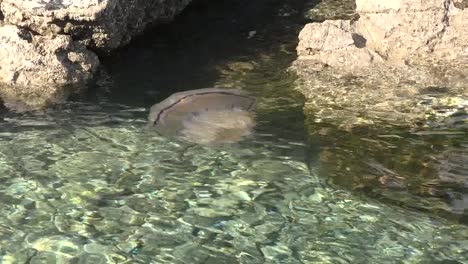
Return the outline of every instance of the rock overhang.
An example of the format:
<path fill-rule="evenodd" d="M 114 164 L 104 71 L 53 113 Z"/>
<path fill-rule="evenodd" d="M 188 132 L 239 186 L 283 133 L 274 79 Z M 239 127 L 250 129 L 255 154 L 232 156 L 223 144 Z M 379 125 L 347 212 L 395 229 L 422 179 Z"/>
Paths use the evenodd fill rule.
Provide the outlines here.
<path fill-rule="evenodd" d="M 64 87 L 83 87 L 85 83 L 91 80 L 99 65 L 99 59 L 95 53 L 106 53 L 128 44 L 133 37 L 143 32 L 147 26 L 158 22 L 170 20 L 187 6 L 190 0 L 169 0 L 165 1 L 155 0 L 45 0 L 30 0 L 26 1 L 6 0 L 0 0 L 0 21 L 2 17 L 4 21 L 0 22 L 3 54 L 0 58 L 0 63 L 4 66 L 0 73 L 1 90 L 9 94 L 8 99 L 14 98 L 10 91 L 21 90 L 21 94 L 43 94 L 46 98 L 42 101 L 49 102 L 47 96 Z M 18 36 L 28 37 L 30 41 L 27 45 L 12 34 L 5 34 L 14 30 Z M 43 74 L 33 74 L 35 70 Z M 64 45 L 52 45 L 59 42 Z"/>

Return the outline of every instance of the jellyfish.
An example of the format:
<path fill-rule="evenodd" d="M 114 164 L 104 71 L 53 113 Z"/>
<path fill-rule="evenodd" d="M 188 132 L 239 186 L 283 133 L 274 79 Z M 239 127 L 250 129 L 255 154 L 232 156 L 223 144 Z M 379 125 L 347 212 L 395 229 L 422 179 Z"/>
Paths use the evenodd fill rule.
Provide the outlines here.
<path fill-rule="evenodd" d="M 235 143 L 252 134 L 255 123 L 255 114 L 254 114 L 256 99 L 242 90 L 230 89 L 207 88 L 205 89 L 191 90 L 173 94 L 166 99 L 152 106 L 150 111 L 149 118 L 150 126 L 155 128 L 161 135 L 179 137 L 191 142 L 206 145 L 216 145 L 228 143 Z"/>

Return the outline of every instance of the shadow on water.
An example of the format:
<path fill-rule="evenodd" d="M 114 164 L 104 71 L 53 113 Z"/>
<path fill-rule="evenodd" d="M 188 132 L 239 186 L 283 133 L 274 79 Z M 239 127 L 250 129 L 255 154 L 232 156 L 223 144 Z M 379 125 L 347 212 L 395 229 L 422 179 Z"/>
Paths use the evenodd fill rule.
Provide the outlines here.
<path fill-rule="evenodd" d="M 96 82 L 85 96 L 79 96 L 78 101 L 93 102 L 97 104 L 123 105 L 127 107 L 141 107 L 146 109 L 175 92 L 211 87 L 227 87 L 248 90 L 259 99 L 258 119 L 263 120 L 256 129 L 261 133 L 273 133 L 278 136 L 295 140 L 304 140 L 303 111 L 303 96 L 293 90 L 295 78 L 294 74 L 287 72 L 287 68 L 296 57 L 297 35 L 302 26 L 303 19 L 300 13 L 304 0 L 284 1 L 280 0 L 240 1 L 227 0 L 219 1 L 198 0 L 191 3 L 171 24 L 161 25 L 149 29 L 142 35 L 133 40 L 131 44 L 102 59 L 102 67 Z"/>
<path fill-rule="evenodd" d="M 220 66 L 234 60 L 240 60 L 251 61 L 261 53 L 278 52 L 281 45 L 290 42 L 297 42 L 297 34 L 300 24 L 294 25 L 294 21 L 299 21 L 299 11 L 302 7 L 303 0 L 288 1 L 274 0 L 246 1 L 215 1 L 199 0 L 193 2 L 172 24 L 162 25 L 146 31 L 144 35 L 136 39 L 129 45 L 103 60 L 103 76 L 109 78 L 112 83 L 111 87 L 104 87 L 109 93 L 106 97 L 115 102 L 131 105 L 146 106 L 153 104 L 175 92 L 214 86 L 220 77 Z M 294 55 L 289 55 L 289 62 L 294 59 Z M 289 17 L 280 17 L 282 11 Z M 284 62 L 285 69 L 288 62 Z"/>
<path fill-rule="evenodd" d="M 320 144 L 321 150 L 318 158 L 320 165 L 320 173 L 328 185 L 345 188 L 383 202 L 443 217 L 462 224 L 468 224 L 468 143 L 465 131 L 459 130 L 445 131 L 441 134 L 429 130 L 425 133 L 411 132 L 404 128 L 374 129 L 364 128 L 356 128 L 351 131 L 341 131 L 332 125 L 308 123 L 308 132 L 318 140 L 314 144 Z"/>
<path fill-rule="evenodd" d="M 62 131 L 59 138 L 65 138 L 80 131 L 91 133 L 88 128 L 104 126 L 118 128 L 123 122 L 144 129 L 149 108 L 155 103 L 160 101 L 175 92 L 210 87 L 227 87 L 248 90 L 258 98 L 258 107 L 256 133 L 271 140 L 284 142 L 293 141 L 302 142 L 307 139 L 304 132 L 303 97 L 293 89 L 296 78 L 294 74 L 288 73 L 287 69 L 296 56 L 297 35 L 302 26 L 301 9 L 304 1 L 261 0 L 257 1 L 237 0 L 212 1 L 206 0 L 193 1 L 172 23 L 150 28 L 143 34 L 135 39 L 128 45 L 102 58 L 102 67 L 94 83 L 86 93 L 73 96 L 69 102 L 55 106 L 42 112 L 16 114 L 8 112 L 4 114 L 3 130 L 9 131 L 7 138 L 17 133 L 39 130 L 46 131 L 59 127 Z M 296 157 L 302 161 L 308 153 L 300 147 Z M 271 147 L 279 152 L 289 152 L 284 149 Z M 92 133 L 91 136 L 101 138 L 106 142 L 106 138 Z"/>
<path fill-rule="evenodd" d="M 55 106 L 42 113 L 4 114 L 8 118 L 22 118 L 22 122 L 16 121 L 4 124 L 5 129 L 19 130 L 32 128 L 36 125 L 45 129 L 55 121 L 72 130 L 81 122 L 87 126 L 117 123 L 121 120 L 129 117 L 140 122 L 145 119 L 151 106 L 176 92 L 216 86 L 238 88 L 250 91 L 259 98 L 259 120 L 267 120 L 257 127 L 260 132 L 271 133 L 288 138 L 300 140 L 304 139 L 302 96 L 293 90 L 295 76 L 285 71 L 294 59 L 298 33 L 302 25 L 301 11 L 305 0 L 284 1 L 280 0 L 237 1 L 233 0 L 216 1 L 198 0 L 192 2 L 172 23 L 160 25 L 149 29 L 126 46 L 109 55 L 102 57 L 102 66 L 93 84 L 84 94 L 74 95 L 68 103 Z M 73 118 L 82 116 L 101 121 L 96 123 Z M 128 110 L 135 108 L 130 115 Z M 26 125 L 18 126 L 19 122 Z"/>

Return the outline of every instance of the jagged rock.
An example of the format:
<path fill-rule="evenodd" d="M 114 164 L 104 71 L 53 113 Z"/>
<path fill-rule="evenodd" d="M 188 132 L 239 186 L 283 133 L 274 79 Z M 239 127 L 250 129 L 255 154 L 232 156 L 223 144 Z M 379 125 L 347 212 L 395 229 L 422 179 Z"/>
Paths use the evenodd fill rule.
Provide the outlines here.
<path fill-rule="evenodd" d="M 468 17 L 468 10 L 456 8 L 454 0 L 410 1 L 380 1 L 356 0 L 357 10 L 360 16 L 356 24 L 356 29 L 368 42 L 367 46 L 380 54 L 387 60 L 398 62 L 407 62 L 413 57 L 421 57 L 434 56 L 440 60 L 445 60 L 468 55 L 468 39 L 467 35 Z"/>
<path fill-rule="evenodd" d="M 99 64 L 99 60 L 93 52 L 89 51 L 81 44 L 73 41 L 71 37 L 65 35 L 47 36 L 35 35 L 28 31 L 24 30 L 12 25 L 4 25 L 0 27 L 0 82 L 2 85 L 0 92 L 5 103 L 11 105 L 16 105 L 16 103 L 8 103 L 17 100 L 22 101 L 21 98 L 30 97 L 33 95 L 39 96 L 30 104 L 38 106 L 54 97 L 67 87 L 83 85 L 93 76 Z"/>
<path fill-rule="evenodd" d="M 18 110 L 25 110 L 38 108 L 46 106 L 52 101 L 63 100 L 69 92 L 81 87 L 92 77 L 99 63 L 97 56 L 86 48 L 96 51 L 109 51 L 126 44 L 137 34 L 142 32 L 148 24 L 161 22 L 170 20 L 188 4 L 191 0 L 29 0 L 25 1 L 9 0 L 0 0 L 0 94 L 8 107 Z"/>
<path fill-rule="evenodd" d="M 335 20 L 309 24 L 305 26 L 301 33 L 298 48 L 299 59 L 312 59 L 303 55 L 310 54 L 311 49 L 316 54 L 322 52 L 328 55 L 339 57 L 341 52 L 351 53 L 350 57 L 363 52 L 358 49 L 349 50 L 349 46 L 354 42 L 355 46 L 368 52 L 380 55 L 386 62 L 406 64 L 421 60 L 426 61 L 428 57 L 438 60 L 449 61 L 462 56 L 468 56 L 468 9 L 462 9 L 455 7 L 460 5 L 456 0 L 408 1 L 385 1 L 357 0 L 356 3 L 359 19 L 354 21 Z M 347 62 L 358 67 L 368 67 L 367 63 L 362 64 L 361 56 L 356 56 L 355 61 Z M 336 53 L 328 53 L 333 49 Z M 325 42 L 319 39 L 326 38 Z"/>
<path fill-rule="evenodd" d="M 446 118 L 448 113 L 468 109 L 468 9 L 464 6 L 467 0 L 433 0 L 429 1 L 409 0 L 356 0 L 358 18 L 350 21 L 339 20 L 307 24 L 300 34 L 297 50 L 298 58 L 293 67 L 300 77 L 300 88 L 308 100 L 306 108 L 312 112 L 318 122 L 327 120 L 341 126 L 349 128 L 357 124 L 373 124 L 377 123 L 407 126 L 417 126 L 431 118 Z M 442 108 L 443 116 L 437 116 Z"/>
<path fill-rule="evenodd" d="M 366 44 L 366 40 L 360 35 L 353 32 L 353 26 L 349 21 L 335 20 L 319 23 L 311 23 L 306 25 L 299 35 L 300 43 L 298 49 L 298 54 L 300 59 L 314 61 L 324 65 L 335 67 L 363 67 L 368 66 L 376 60 L 382 63 L 382 58 L 372 50 L 365 48 Z"/>
<path fill-rule="evenodd" d="M 42 35 L 67 34 L 80 41 L 92 49 L 109 50 L 119 47 L 128 43 L 133 36 L 143 31 L 148 24 L 170 20 L 188 4 L 190 0 L 85 0 L 32 0 L 28 1 L 4 0 L 1 4 L 1 9 L 4 13 L 6 22 L 25 28 L 30 29 Z"/>

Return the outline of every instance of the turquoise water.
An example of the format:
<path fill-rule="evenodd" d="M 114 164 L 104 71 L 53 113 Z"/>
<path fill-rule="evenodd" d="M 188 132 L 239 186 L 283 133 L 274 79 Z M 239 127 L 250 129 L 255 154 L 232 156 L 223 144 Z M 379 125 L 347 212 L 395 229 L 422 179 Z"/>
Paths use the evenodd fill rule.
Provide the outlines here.
<path fill-rule="evenodd" d="M 323 158 L 331 149 L 329 144 L 314 136 L 314 128 L 306 127 L 300 95 L 293 91 L 295 76 L 286 70 L 293 59 L 297 33 L 301 21 L 293 18 L 299 16 L 300 2 L 286 5 L 283 1 L 227 1 L 209 8 L 202 2 L 188 10 L 175 24 L 151 31 L 133 44 L 107 59 L 97 83 L 89 93 L 40 113 L 2 113 L 0 142 L 0 263 L 344 263 L 468 263 L 468 227 L 446 217 L 373 197 L 348 187 L 353 184 L 343 180 L 329 181 L 330 162 Z M 173 92 L 210 86 L 240 87 L 253 93 L 259 100 L 256 132 L 253 136 L 237 144 L 215 147 L 202 146 L 160 136 L 146 126 L 149 106 Z M 333 134 L 344 147 L 353 141 L 337 133 Z M 352 161 L 369 158 L 347 153 Z M 345 175 L 346 167 L 336 162 L 340 175 Z M 349 178 L 360 177 L 355 170 L 348 170 Z M 255 36 L 248 38 L 250 31 L 256 31 Z"/>

